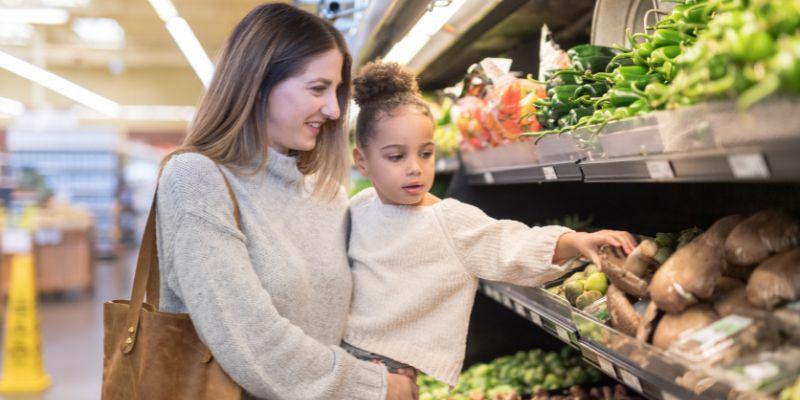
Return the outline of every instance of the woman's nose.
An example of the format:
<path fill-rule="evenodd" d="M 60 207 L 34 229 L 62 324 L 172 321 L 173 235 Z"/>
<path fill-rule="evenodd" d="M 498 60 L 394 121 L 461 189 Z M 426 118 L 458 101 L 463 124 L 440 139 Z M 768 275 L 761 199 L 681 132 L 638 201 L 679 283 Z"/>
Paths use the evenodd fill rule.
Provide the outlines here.
<path fill-rule="evenodd" d="M 323 115 L 327 118 L 331 120 L 337 120 L 340 116 L 340 110 L 337 96 L 334 90 L 331 95 L 327 96 L 326 101 L 321 111 Z"/>

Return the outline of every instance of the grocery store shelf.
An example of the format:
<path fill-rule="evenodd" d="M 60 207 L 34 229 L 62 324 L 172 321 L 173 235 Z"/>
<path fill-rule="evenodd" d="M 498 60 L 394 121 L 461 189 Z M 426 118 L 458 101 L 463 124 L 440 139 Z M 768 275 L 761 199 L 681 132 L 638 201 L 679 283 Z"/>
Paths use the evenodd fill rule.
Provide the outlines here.
<path fill-rule="evenodd" d="M 579 165 L 573 162 L 572 162 L 545 165 L 536 165 L 506 168 L 500 168 L 468 173 L 469 182 L 476 185 L 537 183 L 562 181 L 581 181 L 583 178 Z"/>
<path fill-rule="evenodd" d="M 662 352 L 652 346 L 637 341 L 605 325 L 568 305 L 560 305 L 546 299 L 551 297 L 544 288 L 526 288 L 497 282 L 481 281 L 480 290 L 489 297 L 526 319 L 533 322 L 552 335 L 580 350 L 586 360 L 611 377 L 623 383 L 649 399 L 661 400 L 727 398 L 731 392 L 730 387 L 698 372 L 689 369 L 680 363 L 669 358 Z M 565 316 L 564 306 L 571 316 Z M 696 392 L 686 388 L 691 386 Z M 615 349 L 609 348 L 611 343 Z"/>

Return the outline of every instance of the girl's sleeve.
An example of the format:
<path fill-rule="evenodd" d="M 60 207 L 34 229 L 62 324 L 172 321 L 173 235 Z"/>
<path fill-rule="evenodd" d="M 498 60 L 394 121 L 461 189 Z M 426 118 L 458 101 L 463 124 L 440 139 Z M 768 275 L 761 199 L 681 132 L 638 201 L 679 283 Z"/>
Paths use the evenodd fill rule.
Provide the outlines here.
<path fill-rule="evenodd" d="M 453 200 L 446 200 L 434 206 L 436 216 L 441 227 L 456 255 L 470 274 L 482 279 L 506 282 L 526 286 L 537 286 L 557 278 L 567 272 L 566 267 L 553 264 L 552 260 L 557 242 L 563 234 L 573 232 L 570 228 L 558 226 L 530 227 L 518 221 L 493 219 L 476 207 Z"/>
<path fill-rule="evenodd" d="M 200 336 L 225 371 L 248 392 L 259 398 L 282 399 L 364 399 L 375 400 L 385 398 L 387 373 L 384 367 L 355 359 L 336 345 L 325 345 L 310 337 L 280 314 L 272 303 L 270 294 L 261 284 L 250 261 L 244 235 L 236 228 L 232 212 L 232 204 L 219 171 L 212 165 L 193 163 L 190 170 L 180 171 L 181 164 L 166 172 L 161 181 L 158 199 L 159 224 L 169 244 L 164 254 L 172 266 L 166 273 L 166 282 L 184 303 Z"/>

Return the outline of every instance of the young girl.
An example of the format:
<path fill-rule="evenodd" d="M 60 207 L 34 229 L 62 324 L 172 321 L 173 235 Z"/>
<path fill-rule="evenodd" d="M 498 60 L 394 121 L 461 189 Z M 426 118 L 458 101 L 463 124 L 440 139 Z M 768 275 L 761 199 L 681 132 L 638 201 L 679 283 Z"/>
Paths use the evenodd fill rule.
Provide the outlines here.
<path fill-rule="evenodd" d="M 434 124 L 429 108 L 420 97 L 414 75 L 395 64 L 376 61 L 365 66 L 354 81 L 356 101 L 361 108 L 356 125 L 357 147 L 352 154 L 360 171 L 372 181 L 374 188 L 362 191 L 350 201 L 351 231 L 348 250 L 354 279 L 353 296 L 343 347 L 359 358 L 382 362 L 391 372 L 410 366 L 452 386 L 456 384 L 464 359 L 468 322 L 479 278 L 528 286 L 536 286 L 565 274 L 565 268 L 556 264 L 580 253 L 596 260 L 599 247 L 606 244 L 632 251 L 635 241 L 629 233 L 610 231 L 578 233 L 562 226 L 529 227 L 519 222 L 490 218 L 477 208 L 452 199 L 440 200 L 428 193 L 434 179 Z"/>

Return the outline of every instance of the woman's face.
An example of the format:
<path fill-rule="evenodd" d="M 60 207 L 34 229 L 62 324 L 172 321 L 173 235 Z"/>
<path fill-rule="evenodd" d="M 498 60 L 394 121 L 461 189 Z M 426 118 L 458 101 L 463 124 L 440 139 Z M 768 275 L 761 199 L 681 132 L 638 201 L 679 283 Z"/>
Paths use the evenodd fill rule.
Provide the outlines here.
<path fill-rule="evenodd" d="M 314 149 L 323 124 L 327 121 L 339 119 L 340 111 L 336 91 L 342 80 L 343 55 L 337 49 L 332 49 L 311 59 L 306 66 L 305 70 L 286 79 L 275 86 L 267 98 L 266 127 L 269 146 L 281 153 L 286 153 L 291 150 L 302 151 L 309 151 Z"/>

